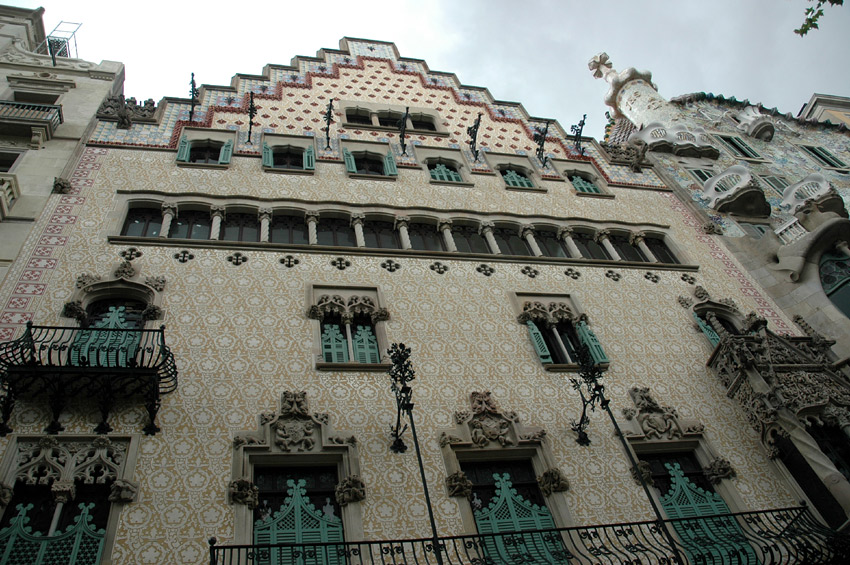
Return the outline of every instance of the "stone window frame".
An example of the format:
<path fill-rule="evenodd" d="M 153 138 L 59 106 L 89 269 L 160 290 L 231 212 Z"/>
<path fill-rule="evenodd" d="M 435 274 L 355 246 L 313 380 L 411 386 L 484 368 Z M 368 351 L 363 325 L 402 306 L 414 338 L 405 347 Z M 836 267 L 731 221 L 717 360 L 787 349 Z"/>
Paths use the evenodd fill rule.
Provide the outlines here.
<path fill-rule="evenodd" d="M 234 544 L 253 545 L 253 509 L 259 504 L 258 491 L 253 482 L 253 471 L 256 466 L 285 467 L 336 466 L 339 484 L 360 480 L 360 460 L 357 440 L 350 432 L 336 430 L 327 413 L 310 411 L 305 391 L 282 391 L 277 410 L 258 414 L 257 427 L 253 430 L 237 432 L 233 439 L 233 455 L 231 467 L 231 479 L 228 486 L 227 499 L 234 511 Z M 361 502 L 363 497 L 349 496 L 344 503 L 339 502 L 341 493 L 338 486 L 337 495 L 341 510 L 344 536 L 347 541 L 356 541 L 364 538 Z M 297 425 L 308 426 L 309 433 L 297 434 L 303 439 L 294 442 L 280 435 L 284 425 L 294 421 Z M 360 486 L 365 487 L 361 479 Z"/>
<path fill-rule="evenodd" d="M 750 162 L 768 162 L 768 159 L 764 157 L 749 144 L 738 135 L 725 133 L 713 132 L 712 135 L 719 140 L 719 146 L 724 148 L 729 155 L 735 159 Z M 748 155 L 749 151 L 753 155 Z"/>
<path fill-rule="evenodd" d="M 381 159 L 384 164 L 383 174 L 379 175 L 375 174 L 368 174 L 352 172 L 344 159 L 343 165 L 345 166 L 348 178 L 367 180 L 396 181 L 398 175 L 398 171 L 387 171 L 387 156 L 390 155 L 394 166 L 396 161 L 392 146 L 386 142 L 377 142 L 343 139 L 340 143 L 340 150 L 345 157 L 346 153 L 350 153 L 355 160 L 359 157 L 366 156 L 373 156 Z"/>
<path fill-rule="evenodd" d="M 20 165 L 22 156 L 27 152 L 24 150 L 4 147 L 0 147 L 0 156 L 5 156 L 9 159 L 11 159 L 11 163 L 9 164 L 9 168 L 4 171 L 0 171 L 0 174 L 9 175 L 14 174 L 14 169 Z"/>
<path fill-rule="evenodd" d="M 436 185 L 461 186 L 473 187 L 475 184 L 469 181 L 471 170 L 462 152 L 457 149 L 450 149 L 438 147 L 428 147 L 420 145 L 415 145 L 414 149 L 416 160 L 422 164 L 422 167 L 426 174 L 429 184 Z M 433 179 L 430 174 L 429 165 L 436 162 L 442 162 L 450 164 L 454 166 L 461 177 L 463 181 L 449 181 Z"/>
<path fill-rule="evenodd" d="M 183 127 L 178 145 L 178 155 L 175 160 L 178 166 L 185 167 L 219 169 L 228 169 L 232 160 L 232 154 L 236 147 L 238 131 L 234 130 L 220 130 L 203 128 Z M 187 161 L 191 146 L 196 143 L 213 143 L 222 145 L 218 163 L 194 163 Z M 230 149 L 230 156 L 223 154 L 229 143 Z M 186 151 L 186 160 L 180 160 L 182 151 Z"/>
<path fill-rule="evenodd" d="M 555 160 L 553 164 L 555 168 L 565 179 L 571 188 L 574 195 L 579 197 L 602 198 L 610 199 L 615 197 L 607 181 L 604 177 L 595 167 L 592 163 L 581 162 L 577 161 L 559 161 Z M 598 193 L 580 191 L 576 189 L 572 181 L 572 176 L 578 176 L 587 181 L 592 183 L 599 189 Z"/>
<path fill-rule="evenodd" d="M 530 320 L 536 322 L 545 319 L 547 323 L 558 322 L 568 322 L 573 325 L 575 332 L 577 323 L 583 322 L 590 326 L 590 318 L 580 306 L 579 301 L 572 294 L 549 293 L 512 292 L 510 297 L 516 320 L 523 328 L 527 328 L 526 322 Z M 578 372 L 581 368 L 578 363 L 542 363 L 527 329 L 523 329 L 524 335 L 534 354 L 535 360 L 548 372 Z M 595 364 L 604 372 L 610 367 L 610 361 Z M 533 307 L 525 308 L 530 304 L 535 305 L 538 303 L 548 310 L 544 312 Z M 568 356 L 568 352 L 563 344 L 558 344 L 561 349 L 561 353 Z M 578 337 L 579 343 L 571 343 L 574 347 L 583 345 Z M 549 330 L 548 326 L 544 328 L 537 327 L 540 332 Z M 590 330 L 591 334 L 596 338 L 595 334 Z M 558 305 L 554 310 L 552 305 Z"/>
<path fill-rule="evenodd" d="M 287 148 L 300 149 L 303 153 L 312 152 L 313 158 L 312 160 L 313 164 L 312 168 L 292 169 L 288 169 L 276 168 L 265 164 L 265 156 L 261 161 L 261 165 L 264 172 L 279 174 L 313 175 L 315 171 L 315 157 L 317 154 L 315 146 L 315 136 L 301 136 L 263 132 L 261 145 L 263 157 L 267 151 L 273 154 L 276 149 L 283 148 Z"/>
<path fill-rule="evenodd" d="M 360 100 L 339 100 L 338 111 L 341 118 L 341 127 L 348 130 L 363 130 L 391 132 L 397 132 L 399 127 L 383 126 L 379 124 L 378 118 L 381 113 L 391 112 L 403 115 L 406 110 L 409 114 L 405 130 L 410 134 L 449 138 L 450 134 L 443 124 L 443 121 L 438 111 L 432 108 L 390 104 L 372 103 Z M 411 116 L 418 116 L 428 118 L 434 125 L 436 130 L 420 129 L 414 129 Z M 363 115 L 368 114 L 371 124 L 360 124 L 347 121 L 348 110 L 354 110 Z"/>
<path fill-rule="evenodd" d="M 482 153 L 482 155 L 491 169 L 500 179 L 505 190 L 510 190 L 522 192 L 534 192 L 545 193 L 549 191 L 541 183 L 541 178 L 529 156 L 525 155 L 498 153 L 488 151 Z M 508 185 L 501 172 L 508 169 L 514 169 L 522 173 L 529 180 L 532 185 L 531 187 L 519 187 Z"/>
<path fill-rule="evenodd" d="M 101 556 L 101 562 L 105 564 L 111 563 L 122 507 L 126 504 L 134 502 L 138 499 L 139 483 L 133 480 L 139 457 L 141 434 L 110 434 L 106 435 L 84 434 L 66 434 L 56 435 L 34 434 L 15 434 L 8 435 L 8 442 L 0 463 L 0 489 L 11 498 L 17 472 L 19 466 L 18 462 L 19 446 L 23 441 L 44 442 L 60 446 L 64 444 L 87 444 L 95 447 L 98 442 L 104 439 L 114 442 L 126 443 L 123 460 L 112 484 L 109 498 L 111 503 L 106 527 Z M 0 500 L 0 507 L 5 513 L 16 509 L 4 508 L 5 504 Z"/>
<path fill-rule="evenodd" d="M 830 150 L 823 146 L 806 144 L 802 143 L 795 144 L 805 156 L 811 161 L 816 164 L 821 168 L 844 174 L 850 173 L 850 164 L 846 163 L 836 156 Z M 823 151 L 827 155 L 820 155 L 817 151 Z"/>
<path fill-rule="evenodd" d="M 501 410 L 489 391 L 470 393 L 471 409 L 463 409 L 455 412 L 452 420 L 454 428 L 439 430 L 439 443 L 446 471 L 444 486 L 447 497 L 469 497 L 471 484 L 461 469 L 461 461 L 481 462 L 509 460 L 525 460 L 530 462 L 538 479 L 543 496 L 557 528 L 575 526 L 565 493 L 569 488 L 569 481 L 562 471 L 546 437 L 546 430 L 540 427 L 523 425 L 515 412 Z M 474 535 L 478 533 L 471 504 L 458 503 L 464 535 Z M 498 439 L 488 439 L 476 431 L 476 421 L 488 419 L 498 423 Z M 484 412 L 476 412 L 476 406 L 487 406 Z M 544 487 L 544 481 L 548 481 L 548 486 Z"/>
<path fill-rule="evenodd" d="M 686 169 L 689 174 L 696 180 L 699 185 L 701 190 L 704 187 L 706 182 L 718 174 L 712 167 L 687 167 Z M 708 174 L 707 179 L 702 179 L 701 177 L 706 175 L 704 174 Z"/>
<path fill-rule="evenodd" d="M 387 352 L 390 342 L 388 338 L 385 322 L 390 319 L 383 293 L 378 286 L 310 284 L 307 289 L 307 312 L 306 317 L 310 319 L 313 339 L 312 355 L 315 370 L 335 372 L 386 372 L 391 366 Z M 339 315 L 370 315 L 380 358 L 380 363 L 359 363 L 353 359 L 351 337 L 346 335 L 349 352 L 349 362 L 326 362 L 322 350 L 322 313 L 319 308 L 319 299 L 324 296 L 328 296 L 334 299 L 339 296 L 343 301 L 333 301 L 340 306 L 334 309 Z M 371 304 L 362 300 L 367 297 Z M 352 301 L 357 296 L 361 300 Z"/>

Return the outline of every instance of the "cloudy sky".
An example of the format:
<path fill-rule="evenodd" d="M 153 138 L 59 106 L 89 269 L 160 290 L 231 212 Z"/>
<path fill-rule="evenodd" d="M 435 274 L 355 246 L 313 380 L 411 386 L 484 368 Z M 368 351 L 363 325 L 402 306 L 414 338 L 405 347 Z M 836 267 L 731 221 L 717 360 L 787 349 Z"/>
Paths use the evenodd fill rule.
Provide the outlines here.
<path fill-rule="evenodd" d="M 468 0 L 317 1 L 189 2 L 155 0 L 112 2 L 89 0 L 5 1 L 28 7 L 44 6 L 47 32 L 62 20 L 83 23 L 77 34 L 78 56 L 90 61 L 117 60 L 126 64 L 125 94 L 139 99 L 186 96 L 191 71 L 204 84 L 228 85 L 234 73 L 259 74 L 266 63 L 288 64 L 294 55 L 314 55 L 321 47 L 338 48 L 342 36 L 394 41 L 403 57 L 424 59 L 432 70 L 454 72 L 463 84 L 488 87 L 495 99 L 520 102 L 532 116 L 557 119 L 566 128 L 587 114 L 586 136 L 603 137 L 605 82 L 593 79 L 586 64 L 594 54 L 606 50 L 618 71 L 631 66 L 650 70 L 661 94 L 667 98 L 696 91 L 715 92 L 796 114 L 814 92 L 850 96 L 850 7 L 828 7 L 820 28 L 802 39 L 792 32 L 802 23 L 806 0 L 716 0 L 709 2 L 670 0 L 598 0 L 592 3 L 569 0 Z"/>

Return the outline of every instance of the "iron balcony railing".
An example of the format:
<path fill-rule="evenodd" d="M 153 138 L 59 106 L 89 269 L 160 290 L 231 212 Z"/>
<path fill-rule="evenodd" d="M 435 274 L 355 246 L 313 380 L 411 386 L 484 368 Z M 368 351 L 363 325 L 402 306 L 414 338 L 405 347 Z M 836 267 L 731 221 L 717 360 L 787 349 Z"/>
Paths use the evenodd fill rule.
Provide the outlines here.
<path fill-rule="evenodd" d="M 8 422 L 15 401 L 22 398 L 35 399 L 46 397 L 54 413 L 54 419 L 46 430 L 50 433 L 59 432 L 58 415 L 69 397 L 88 396 L 97 400 L 103 419 L 96 431 L 103 434 L 111 429 L 105 420 L 114 399 L 138 396 L 143 397 L 151 420 L 145 431 L 152 434 L 158 430 L 153 421 L 158 410 L 161 395 L 176 391 L 178 374 L 173 353 L 165 343 L 164 326 L 158 329 L 118 329 L 36 326 L 28 322 L 24 333 L 16 340 L 0 343 L 0 436 L 9 432 Z"/>
<path fill-rule="evenodd" d="M 0 100 L 0 122 L 5 121 L 11 121 L 21 123 L 29 123 L 35 125 L 41 123 L 49 126 L 49 133 L 51 136 L 54 130 L 63 122 L 62 105 L 41 104 L 20 102 L 5 100 Z"/>
<path fill-rule="evenodd" d="M 439 537 L 442 564 L 446 565 L 591 564 L 655 563 L 705 565 L 837 564 L 850 563 L 850 536 L 838 533 L 821 525 L 804 506 L 776 510 L 723 514 L 705 517 L 625 523 L 516 532 Z M 213 537 L 210 541 L 210 565 L 365 565 L 438 564 L 432 538 L 383 541 L 257 545 L 219 545 Z M 665 536 L 665 528 L 675 535 Z M 671 546 L 669 539 L 675 539 L 675 547 Z"/>

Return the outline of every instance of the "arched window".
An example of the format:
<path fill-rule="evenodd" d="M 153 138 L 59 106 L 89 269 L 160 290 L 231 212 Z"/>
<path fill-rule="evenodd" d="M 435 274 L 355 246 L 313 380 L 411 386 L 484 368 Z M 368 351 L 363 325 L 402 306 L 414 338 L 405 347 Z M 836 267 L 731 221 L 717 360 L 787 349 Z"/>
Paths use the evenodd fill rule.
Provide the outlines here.
<path fill-rule="evenodd" d="M 507 166 L 500 169 L 500 172 L 507 186 L 521 188 L 533 188 L 534 185 L 528 173 L 524 170 L 518 167 L 512 166 Z"/>
<path fill-rule="evenodd" d="M 476 228 L 469 226 L 452 226 L 452 235 L 458 252 L 465 253 L 491 253 L 486 241 L 480 234 Z"/>
<path fill-rule="evenodd" d="M 437 160 L 433 161 L 429 161 L 428 164 L 429 173 L 432 180 L 454 182 L 462 182 L 463 178 L 459 172 L 457 166 L 453 163 L 446 161 Z"/>
<path fill-rule="evenodd" d="M 378 113 L 378 121 L 381 126 L 397 128 L 400 126 L 401 121 L 404 117 L 402 113 L 393 111 L 383 111 Z"/>
<path fill-rule="evenodd" d="M 527 244 L 519 235 L 516 229 L 502 228 L 494 228 L 493 234 L 497 242 L 502 253 L 506 255 L 532 255 Z"/>
<path fill-rule="evenodd" d="M 644 241 L 647 246 L 658 261 L 662 263 L 679 264 L 680 262 L 661 238 L 653 237 L 646 237 Z"/>
<path fill-rule="evenodd" d="M 611 258 L 606 249 L 589 234 L 580 232 L 575 232 L 572 237 L 574 242 L 581 253 L 582 257 L 594 259 L 606 259 L 610 260 Z"/>
<path fill-rule="evenodd" d="M 847 284 L 850 279 L 850 258 L 842 255 L 826 252 L 821 256 L 819 269 L 821 285 L 830 300 L 845 316 L 850 317 L 850 284 Z"/>
<path fill-rule="evenodd" d="M 566 258 L 570 256 L 557 236 L 557 232 L 549 230 L 542 230 L 535 230 L 535 239 L 544 256 L 551 257 L 559 257 Z"/>
<path fill-rule="evenodd" d="M 145 237 L 156 237 L 160 235 L 160 230 L 162 222 L 162 211 L 158 208 L 134 208 L 129 211 L 122 230 L 122 235 L 128 236 Z"/>
<path fill-rule="evenodd" d="M 306 223 L 303 217 L 286 215 L 275 215 L 272 220 L 270 227 L 270 242 L 275 243 L 308 244 L 309 240 L 308 232 Z"/>
<path fill-rule="evenodd" d="M 355 233 L 348 220 L 335 219 L 329 218 L 322 218 L 317 226 L 317 243 L 320 245 L 356 247 L 357 246 Z"/>
<path fill-rule="evenodd" d="M 632 244 L 629 240 L 629 236 L 626 235 L 612 234 L 609 238 L 612 244 L 622 259 L 628 261 L 646 262 L 648 260 L 638 246 Z"/>
<path fill-rule="evenodd" d="M 418 250 L 437 251 L 445 251 L 444 237 L 437 231 L 436 226 L 422 223 L 410 223 L 408 229 L 409 237 L 412 249 Z"/>
<path fill-rule="evenodd" d="M 211 141 L 204 141 L 202 142 L 195 142 L 191 144 L 188 158 L 188 162 L 195 163 L 211 163 L 218 164 L 220 161 L 220 157 L 222 150 L 224 144 Z"/>
<path fill-rule="evenodd" d="M 209 239 L 211 228 L 211 221 L 209 212 L 203 211 L 185 211 L 178 213 L 178 217 L 173 220 L 169 236 L 171 238 L 204 239 Z"/>
<path fill-rule="evenodd" d="M 357 151 L 353 152 L 347 149 L 342 150 L 346 169 L 348 173 L 364 175 L 385 176 L 393 176 L 397 175 L 397 170 L 394 157 L 391 150 L 387 147 L 387 152 L 383 155 L 362 151 Z"/>
<path fill-rule="evenodd" d="M 226 241 L 236 241 L 255 242 L 259 241 L 259 221 L 256 214 L 242 213 L 228 213 L 222 223 L 221 232 L 221 240 Z"/>
<path fill-rule="evenodd" d="M 595 193 L 597 194 L 602 192 L 601 189 L 589 178 L 575 173 L 570 175 L 569 174 L 569 179 L 577 191 L 583 193 Z"/>
<path fill-rule="evenodd" d="M 363 233 L 366 247 L 390 249 L 401 249 L 398 234 L 394 228 L 393 223 L 389 222 L 375 221 L 372 220 L 363 222 Z"/>
<path fill-rule="evenodd" d="M 346 122 L 351 124 L 372 125 L 371 113 L 368 110 L 356 108 L 351 108 L 346 110 Z"/>
<path fill-rule="evenodd" d="M 432 131 L 436 131 L 437 129 L 433 118 L 424 114 L 414 114 L 410 116 L 411 120 L 412 128 L 417 130 Z"/>

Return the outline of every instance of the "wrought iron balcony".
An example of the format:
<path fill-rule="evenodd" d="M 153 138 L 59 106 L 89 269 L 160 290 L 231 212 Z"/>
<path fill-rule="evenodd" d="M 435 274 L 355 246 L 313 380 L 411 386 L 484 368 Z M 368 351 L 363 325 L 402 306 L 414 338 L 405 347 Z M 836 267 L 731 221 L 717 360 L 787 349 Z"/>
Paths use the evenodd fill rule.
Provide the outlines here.
<path fill-rule="evenodd" d="M 63 122 L 62 106 L 58 105 L 29 103 L 5 100 L 0 100 L 0 122 L 3 126 L 4 132 L 10 135 L 27 136 L 34 136 L 33 127 L 44 128 L 46 139 L 52 139 L 56 128 Z"/>
<path fill-rule="evenodd" d="M 150 420 L 144 429 L 146 434 L 154 434 L 160 429 L 154 424 L 162 394 L 173 392 L 177 387 L 177 370 L 172 352 L 165 343 L 163 326 L 158 329 L 91 329 L 72 327 L 35 326 L 28 322 L 25 333 L 18 339 L 0 344 L 0 437 L 12 431 L 8 424 L 16 399 L 38 400 L 47 399 L 54 419 L 44 431 L 55 434 L 63 429 L 57 418 L 70 398 L 90 398 L 97 402 L 102 420 L 95 429 L 95 433 L 107 433 L 112 430 L 106 420 L 116 400 L 130 398 L 142 398 Z"/>
<path fill-rule="evenodd" d="M 662 523 L 651 521 L 527 531 L 443 537 L 439 538 L 442 563 L 446 565 L 464 564 L 477 565 L 599 563 L 612 564 L 629 563 L 736 564 L 745 565 L 850 563 L 850 535 L 838 533 L 821 525 L 804 506 L 783 509 L 666 520 Z M 383 541 L 257 545 L 218 545 L 213 537 L 210 541 L 210 565 L 279 565 L 295 563 L 306 565 L 437 564 L 432 538 Z M 675 539 L 675 547 L 670 544 L 669 539 Z M 665 529 L 674 536 L 665 536 Z"/>

